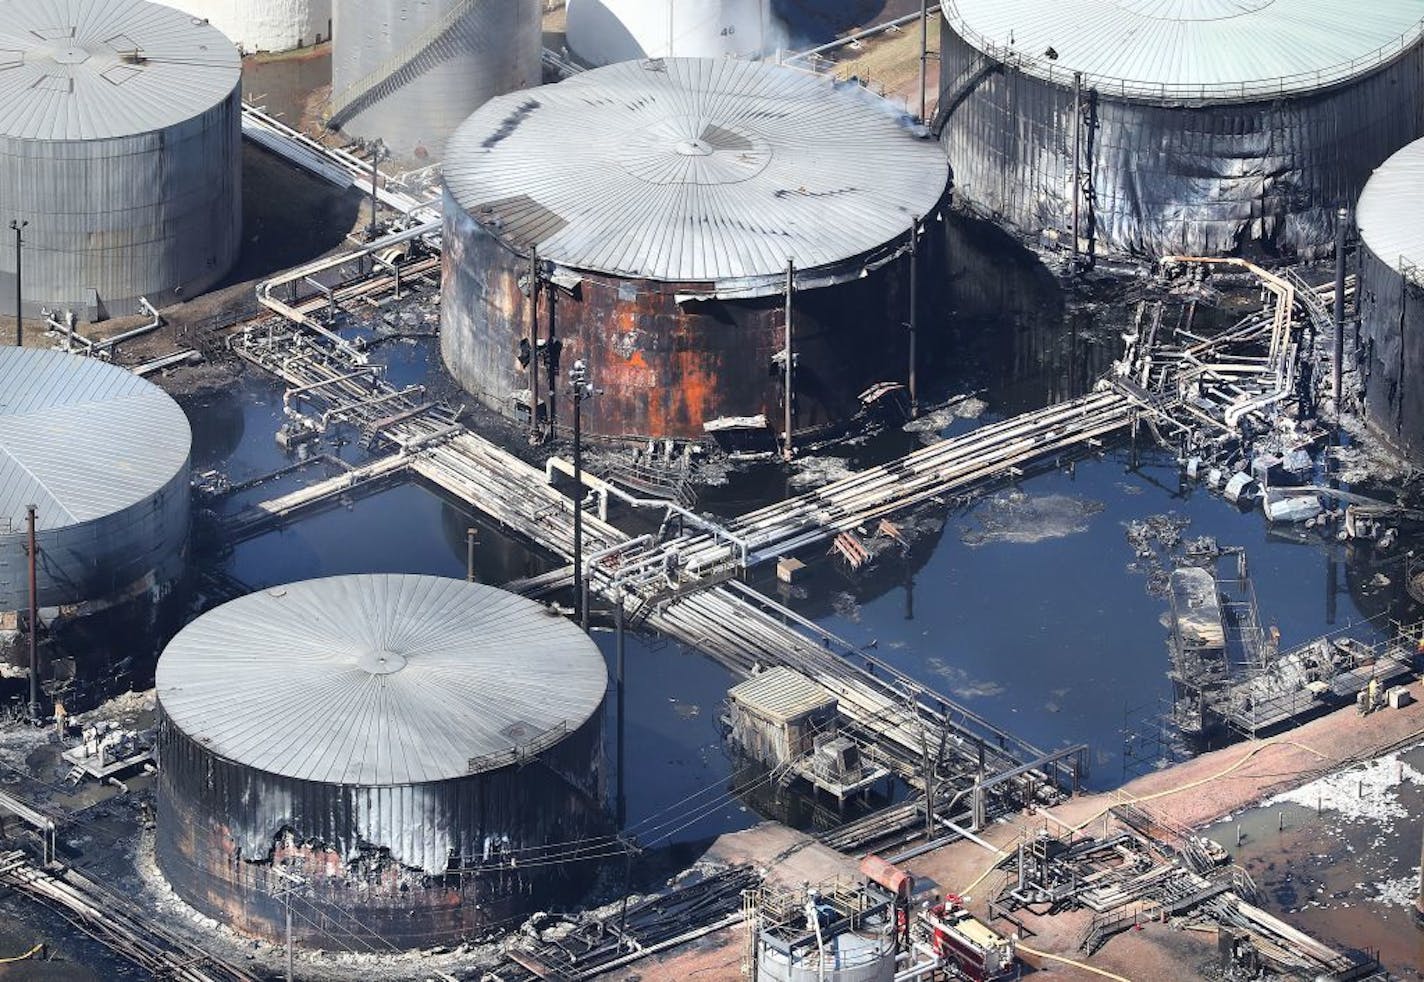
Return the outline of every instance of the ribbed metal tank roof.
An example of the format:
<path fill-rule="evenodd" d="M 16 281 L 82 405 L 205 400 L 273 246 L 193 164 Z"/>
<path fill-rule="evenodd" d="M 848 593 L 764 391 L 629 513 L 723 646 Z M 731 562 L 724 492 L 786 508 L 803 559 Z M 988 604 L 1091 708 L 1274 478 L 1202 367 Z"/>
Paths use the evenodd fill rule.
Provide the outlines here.
<path fill-rule="evenodd" d="M 907 235 L 913 216 L 929 215 L 945 193 L 949 167 L 936 142 L 918 138 L 901 112 L 861 87 L 766 64 L 723 59 L 671 59 L 622 63 L 578 74 L 567 81 L 493 99 L 471 116 L 451 139 L 443 172 L 453 201 L 521 252 L 536 243 L 541 258 L 578 270 L 680 283 L 725 283 L 780 274 L 791 259 L 801 271 L 835 266 Z"/>
<path fill-rule="evenodd" d="M 230 97 L 241 76 L 241 63 L 235 46 L 215 27 L 169 7 L 140 0 L 0 0 L 0 137 L 61 141 L 94 140 L 149 133 L 192 119 Z"/>
<path fill-rule="evenodd" d="M 194 620 L 173 639 L 157 663 L 157 698 L 171 723 L 217 755 L 252 768 L 300 780 L 359 786 L 407 785 L 462 777 L 515 763 L 521 753 L 547 747 L 588 720 L 602 703 L 607 682 L 605 665 L 595 644 L 575 626 L 538 604 L 496 588 L 437 577 L 401 574 L 364 574 L 306 581 L 261 591 L 224 604 Z"/>
<path fill-rule="evenodd" d="M 1424 186 L 1424 140 L 1419 140 L 1398 151 L 1377 169 L 1366 185 L 1358 204 L 1356 219 L 1362 241 L 1378 258 L 1424 285 Z"/>
<path fill-rule="evenodd" d="M 1424 0 L 1369 0 L 1360 4 L 1334 0 L 945 0 L 942 7 L 949 25 L 970 44 L 1025 71 L 1071 85 L 1075 73 L 1083 73 L 1086 84 L 1108 93 L 1128 96 L 1223 100 L 1254 99 L 1313 90 L 1359 76 L 1385 63 L 1418 42 L 1424 29 Z"/>
<path fill-rule="evenodd" d="M 95 520 L 134 506 L 164 488 L 188 462 L 192 433 L 184 411 L 161 389 L 126 370 L 99 361 L 57 351 L 0 347 L 0 523 L 9 522 L 9 531 L 25 528 L 27 505 L 36 505 L 38 529 L 55 529 Z"/>

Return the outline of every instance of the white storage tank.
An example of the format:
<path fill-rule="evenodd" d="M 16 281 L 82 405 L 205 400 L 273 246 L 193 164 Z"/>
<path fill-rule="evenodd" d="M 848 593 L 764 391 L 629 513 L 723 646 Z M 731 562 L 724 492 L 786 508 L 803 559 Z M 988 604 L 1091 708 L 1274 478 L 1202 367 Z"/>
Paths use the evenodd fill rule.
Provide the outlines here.
<path fill-rule="evenodd" d="M 166 584 L 181 575 L 189 518 L 190 425 L 182 409 L 163 390 L 126 370 L 100 361 L 52 350 L 0 347 L 0 612 L 19 611 L 28 605 L 27 509 L 36 506 L 37 598 L 39 607 L 68 607 L 133 593 L 145 580 Z"/>
<path fill-rule="evenodd" d="M 589 65 L 598 66 L 642 58 L 683 57 L 760 57 L 775 49 L 779 35 L 769 0 L 569 0 L 567 7 L 567 37 L 570 50 Z"/>
<path fill-rule="evenodd" d="M 164 0 L 167 4 L 196 17 L 207 19 L 235 43 L 246 54 L 258 52 L 282 52 L 322 43 L 331 38 L 332 0 Z"/>
<path fill-rule="evenodd" d="M 823 948 L 796 949 L 788 953 L 762 939 L 758 943 L 758 978 L 767 982 L 892 982 L 895 977 L 895 946 L 892 938 L 887 931 L 848 931 L 826 940 Z"/>
<path fill-rule="evenodd" d="M 607 673 L 599 649 L 577 626 L 532 601 L 482 584 L 408 574 L 362 574 L 298 582 L 251 594 L 208 611 L 185 627 L 164 650 L 155 675 L 159 708 L 156 861 L 176 892 L 204 914 L 278 943 L 285 937 L 320 947 L 370 952 L 447 945 L 517 924 L 531 911 L 574 902 L 595 872 L 595 862 L 566 848 L 604 835 L 602 732 Z M 279 885 L 293 873 L 303 878 L 303 918 L 287 930 Z"/>
<path fill-rule="evenodd" d="M 1374 430 L 1414 461 L 1424 460 L 1424 384 L 1419 384 L 1424 367 L 1424 257 L 1424 139 L 1399 151 L 1381 166 L 1367 184 L 1358 204 L 1357 217 L 1361 246 L 1359 251 L 1360 371 L 1368 420 Z"/>
<path fill-rule="evenodd" d="M 1306 258 L 1330 253 L 1335 210 L 1355 200 L 1371 171 L 1393 152 L 1424 133 L 1424 0 L 1083 0 L 947 0 L 942 4 L 940 109 L 936 119 L 955 177 L 958 201 L 1025 234 L 1072 248 L 1074 232 L 1083 251 L 1124 255 L 1219 254 L 1254 249 Z"/>
<path fill-rule="evenodd" d="M 240 59 L 234 45 L 215 28 L 173 8 L 139 0 L 0 0 L 0 215 L 25 221 L 22 287 L 25 308 L 69 308 L 88 320 L 137 313 L 140 296 L 159 307 L 202 293 L 228 274 L 239 252 L 241 224 L 240 155 Z M 13 297 L 17 261 L 12 242 L 0 249 L 0 296 Z"/>
<path fill-rule="evenodd" d="M 445 142 L 463 120 L 492 97 L 539 84 L 542 80 L 542 0 L 335 0 L 331 125 L 356 138 L 380 139 L 398 161 L 433 162 L 442 158 Z"/>

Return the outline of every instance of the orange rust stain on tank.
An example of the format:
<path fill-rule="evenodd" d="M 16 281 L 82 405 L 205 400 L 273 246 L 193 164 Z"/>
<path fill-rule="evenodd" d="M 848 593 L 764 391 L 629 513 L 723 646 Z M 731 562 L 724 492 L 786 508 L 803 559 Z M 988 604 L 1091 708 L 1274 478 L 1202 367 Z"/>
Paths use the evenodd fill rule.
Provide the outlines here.
<path fill-rule="evenodd" d="M 677 352 L 674 362 L 676 369 L 676 389 L 679 405 L 677 414 L 679 421 L 692 433 L 699 433 L 704 422 L 713 416 L 715 403 L 720 387 L 717 375 L 707 370 L 710 363 L 707 355 L 685 349 Z"/>

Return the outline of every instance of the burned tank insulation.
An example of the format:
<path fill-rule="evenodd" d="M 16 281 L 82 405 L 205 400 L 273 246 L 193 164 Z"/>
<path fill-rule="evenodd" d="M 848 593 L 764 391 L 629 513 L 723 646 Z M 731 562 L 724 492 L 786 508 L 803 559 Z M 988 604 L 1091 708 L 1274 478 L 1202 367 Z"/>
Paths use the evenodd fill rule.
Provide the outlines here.
<path fill-rule="evenodd" d="M 1371 172 L 1392 152 L 1424 133 L 1424 3 L 1419 0 L 1376 0 L 1367 4 L 1309 0 L 945 0 L 941 25 L 940 106 L 935 120 L 954 171 L 959 200 L 1029 236 L 1086 252 L 1141 255 L 1226 253 L 1251 247 L 1311 257 L 1329 253 L 1336 209 L 1353 201 Z"/>

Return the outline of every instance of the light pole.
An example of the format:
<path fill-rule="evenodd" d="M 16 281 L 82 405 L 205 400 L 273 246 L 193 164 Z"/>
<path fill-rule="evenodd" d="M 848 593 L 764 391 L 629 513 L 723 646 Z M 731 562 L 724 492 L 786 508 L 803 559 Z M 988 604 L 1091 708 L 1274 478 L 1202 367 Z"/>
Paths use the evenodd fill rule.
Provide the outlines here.
<path fill-rule="evenodd" d="M 15 232 L 15 246 L 16 274 L 15 295 L 16 341 L 16 347 L 23 347 L 22 310 L 22 265 L 23 229 L 29 225 L 28 219 L 23 221 L 12 219 L 9 226 Z"/>
<path fill-rule="evenodd" d="M 37 594 L 37 560 L 38 554 L 36 537 L 37 507 L 32 504 L 27 507 L 28 548 L 27 552 L 29 579 L 28 618 L 29 684 L 29 715 L 32 721 L 38 722 L 42 719 L 39 694 L 37 648 L 38 609 Z"/>
<path fill-rule="evenodd" d="M 574 591 L 581 626 L 587 629 L 587 599 L 584 593 L 582 562 L 582 506 L 584 491 L 582 476 L 581 441 L 581 405 L 584 399 L 594 394 L 594 389 L 588 378 L 586 362 L 580 359 L 575 361 L 569 372 L 570 387 L 573 399 L 573 461 L 575 489 L 573 527 L 573 549 Z"/>
<path fill-rule="evenodd" d="M 371 165 L 372 169 L 371 180 L 371 218 L 368 230 L 368 240 L 374 240 L 377 236 L 379 164 L 386 154 L 386 149 L 382 139 L 378 138 L 368 144 L 372 152 Z"/>

